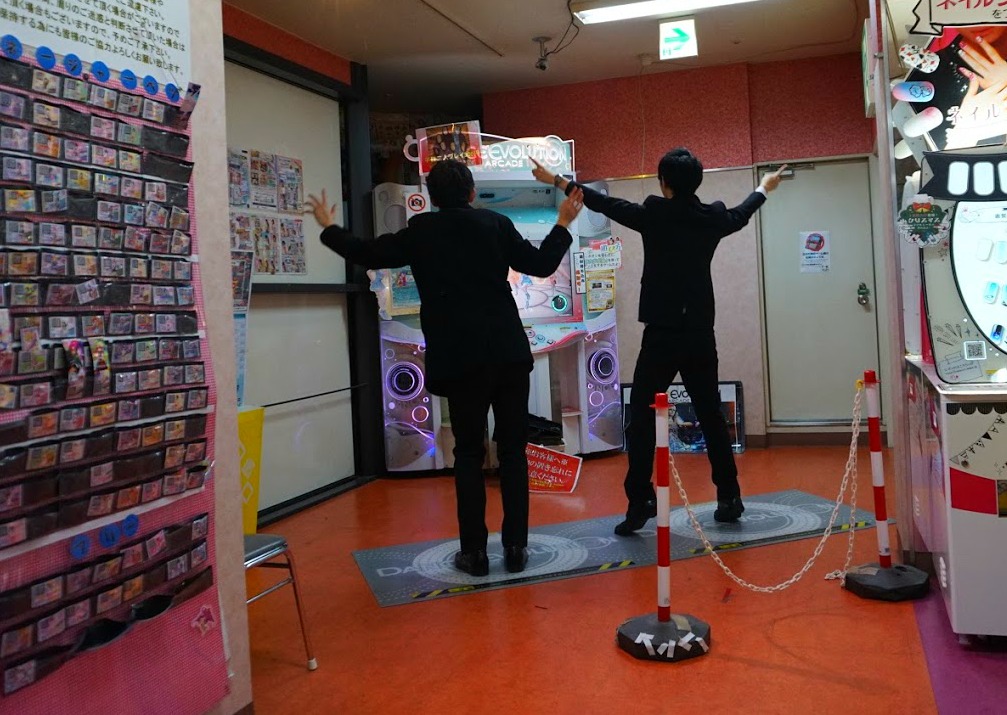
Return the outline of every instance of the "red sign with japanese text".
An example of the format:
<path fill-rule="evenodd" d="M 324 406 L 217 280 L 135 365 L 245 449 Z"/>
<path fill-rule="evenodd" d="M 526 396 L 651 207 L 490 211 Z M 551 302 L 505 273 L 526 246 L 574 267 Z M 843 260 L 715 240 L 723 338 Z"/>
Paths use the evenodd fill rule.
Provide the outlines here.
<path fill-rule="evenodd" d="M 573 493 L 578 482 L 582 464 L 582 458 L 555 451 L 538 445 L 529 444 L 525 447 L 528 461 L 529 483 L 530 492 L 549 493 Z"/>

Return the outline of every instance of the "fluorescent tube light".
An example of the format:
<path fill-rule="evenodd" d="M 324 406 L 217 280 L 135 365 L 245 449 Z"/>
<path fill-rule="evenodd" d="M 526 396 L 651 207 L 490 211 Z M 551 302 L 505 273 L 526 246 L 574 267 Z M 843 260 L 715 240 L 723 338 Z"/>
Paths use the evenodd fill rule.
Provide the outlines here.
<path fill-rule="evenodd" d="M 578 19 L 585 24 L 591 24 L 614 21 L 659 16 L 667 16 L 687 14 L 707 8 L 751 2 L 756 0 L 643 0 L 634 2 L 623 0 L 586 0 L 572 3 L 571 8 Z"/>

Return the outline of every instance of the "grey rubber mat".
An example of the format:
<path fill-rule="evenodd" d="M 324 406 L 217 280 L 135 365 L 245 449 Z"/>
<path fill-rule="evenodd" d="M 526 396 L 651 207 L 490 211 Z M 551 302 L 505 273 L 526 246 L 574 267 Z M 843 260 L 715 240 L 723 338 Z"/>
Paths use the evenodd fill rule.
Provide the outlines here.
<path fill-rule="evenodd" d="M 380 606 L 392 606 L 490 590 L 613 571 L 656 564 L 656 533 L 654 519 L 632 537 L 616 537 L 612 529 L 624 517 L 614 516 L 531 528 L 529 539 L 529 562 L 523 574 L 508 574 L 504 568 L 499 534 L 491 534 L 489 542 L 490 575 L 476 578 L 453 568 L 452 559 L 459 547 L 457 539 L 408 544 L 353 552 L 356 561 Z M 714 503 L 700 504 L 694 511 L 715 548 L 722 552 L 820 536 L 826 527 L 834 502 L 795 490 L 745 497 L 746 512 L 737 524 L 719 524 L 713 520 Z M 703 545 L 693 530 L 683 507 L 673 508 L 670 519 L 672 560 L 679 560 L 704 555 Z M 874 527 L 873 515 L 858 509 L 855 528 Z M 847 533 L 850 509 L 843 505 L 836 525 L 847 524 L 833 533 Z"/>

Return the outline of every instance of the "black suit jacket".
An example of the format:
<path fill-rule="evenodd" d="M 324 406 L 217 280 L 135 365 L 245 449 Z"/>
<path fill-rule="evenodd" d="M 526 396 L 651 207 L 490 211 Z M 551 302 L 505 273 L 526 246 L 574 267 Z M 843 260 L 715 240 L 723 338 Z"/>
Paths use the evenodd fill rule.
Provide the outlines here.
<path fill-rule="evenodd" d="M 327 227 L 321 234 L 322 243 L 348 260 L 370 269 L 411 266 L 421 301 L 420 320 L 426 343 L 425 366 L 428 389 L 435 394 L 444 394 L 445 383 L 470 375 L 489 364 L 526 363 L 530 371 L 533 359 L 508 279 L 508 268 L 530 275 L 546 278 L 554 273 L 572 242 L 571 234 L 564 228 L 556 225 L 538 248 L 523 238 L 508 218 L 488 210 L 465 206 L 414 216 L 405 229 L 370 240 L 362 240 L 340 226 Z"/>
<path fill-rule="evenodd" d="M 710 266 L 715 251 L 721 239 L 742 229 L 767 198 L 761 193 L 753 192 L 739 206 L 728 209 L 723 202 L 704 204 L 696 197 L 669 199 L 650 195 L 642 205 L 608 196 L 583 185 L 586 208 L 602 214 L 642 235 L 645 256 L 641 284 L 639 315 L 640 322 L 681 330 L 696 330 L 712 332 L 715 320 L 715 301 Z"/>

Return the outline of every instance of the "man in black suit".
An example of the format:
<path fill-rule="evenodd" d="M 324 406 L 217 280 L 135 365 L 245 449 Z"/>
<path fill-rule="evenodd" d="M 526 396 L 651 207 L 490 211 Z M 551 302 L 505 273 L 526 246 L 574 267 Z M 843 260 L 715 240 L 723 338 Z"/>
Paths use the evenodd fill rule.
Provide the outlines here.
<path fill-rule="evenodd" d="M 645 253 L 638 319 L 646 325 L 634 374 L 627 434 L 629 464 L 624 486 L 629 503 L 625 520 L 615 527 L 615 534 L 625 537 L 642 528 L 648 519 L 656 516 L 655 493 L 651 481 L 655 444 L 655 418 L 652 406 L 655 394 L 666 390 L 680 372 L 705 438 L 718 502 L 714 517 L 718 522 L 737 522 L 744 510 L 730 438 L 721 408 L 718 383 L 718 360 L 714 332 L 715 306 L 710 262 L 721 239 L 742 229 L 780 182 L 782 169 L 765 177 L 758 188 L 738 206 L 729 210 L 721 201 L 706 205 L 695 196 L 704 176 L 701 162 L 683 147 L 667 153 L 659 163 L 658 174 L 662 196 L 649 196 L 642 205 L 614 198 L 554 175 L 536 162 L 535 178 L 569 192 L 582 189 L 586 206 L 641 234 Z"/>
<path fill-rule="evenodd" d="M 461 162 L 446 160 L 436 163 L 426 179 L 431 201 L 438 211 L 414 216 L 405 230 L 364 241 L 334 223 L 335 206 L 329 208 L 326 195 L 308 198 L 309 208 L 323 228 L 322 243 L 346 259 L 370 269 L 411 266 L 421 301 L 420 321 L 426 344 L 425 368 L 429 392 L 447 397 L 455 446 L 455 478 L 461 547 L 454 560 L 456 567 L 476 577 L 488 574 L 487 529 L 485 524 L 484 439 L 489 407 L 493 408 L 504 515 L 502 534 L 507 571 L 521 572 L 527 561 L 528 509 L 528 468 L 525 453 L 528 429 L 529 374 L 533 365 L 530 348 L 508 280 L 509 269 L 544 278 L 555 272 L 573 240 L 568 229 L 584 203 L 582 191 L 572 190 L 560 207 L 556 225 L 538 248 L 520 236 L 510 219 L 486 209 L 474 209 L 475 188 L 471 171 Z"/>

